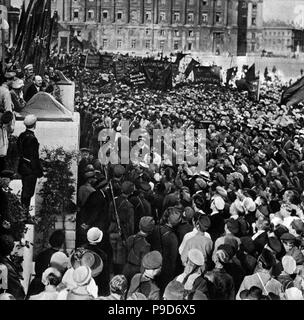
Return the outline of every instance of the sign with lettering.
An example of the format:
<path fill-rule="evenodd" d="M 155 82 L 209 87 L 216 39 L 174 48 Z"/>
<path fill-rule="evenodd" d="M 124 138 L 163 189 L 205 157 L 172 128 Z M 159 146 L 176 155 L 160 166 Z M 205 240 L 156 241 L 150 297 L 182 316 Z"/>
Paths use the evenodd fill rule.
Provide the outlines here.
<path fill-rule="evenodd" d="M 141 86 L 146 84 L 146 77 L 144 73 L 142 72 L 137 72 L 139 73 L 134 73 L 129 75 L 131 84 L 134 86 Z"/>
<path fill-rule="evenodd" d="M 113 56 L 108 54 L 104 54 L 100 56 L 100 67 L 103 72 L 107 72 L 112 71 L 113 60 Z"/>
<path fill-rule="evenodd" d="M 98 55 L 92 55 L 88 54 L 86 60 L 86 68 L 93 69 L 98 69 L 100 66 L 100 57 L 99 53 Z"/>

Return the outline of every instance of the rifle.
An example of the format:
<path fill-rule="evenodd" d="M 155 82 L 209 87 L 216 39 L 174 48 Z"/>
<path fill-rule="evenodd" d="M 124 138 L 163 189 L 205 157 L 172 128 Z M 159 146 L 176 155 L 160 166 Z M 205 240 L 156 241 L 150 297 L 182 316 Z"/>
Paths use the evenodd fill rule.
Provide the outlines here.
<path fill-rule="evenodd" d="M 111 197 L 112 195 L 114 210 L 116 221 L 118 228 L 118 232 L 120 236 L 121 237 L 123 242 L 127 241 L 126 240 L 122 231 L 122 230 L 118 213 L 116 205 L 116 203 L 113 189 L 112 182 L 111 180 L 109 184 L 110 185 Z"/>

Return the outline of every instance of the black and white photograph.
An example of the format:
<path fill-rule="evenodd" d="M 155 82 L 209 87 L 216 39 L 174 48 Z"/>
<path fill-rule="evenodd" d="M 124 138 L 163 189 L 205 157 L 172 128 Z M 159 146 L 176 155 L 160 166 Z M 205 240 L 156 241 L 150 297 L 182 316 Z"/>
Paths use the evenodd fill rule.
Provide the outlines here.
<path fill-rule="evenodd" d="M 4 300 L 77 301 L 95 300 L 100 308 L 106 306 L 106 319 L 129 315 L 133 319 L 156 315 L 197 315 L 208 301 L 241 300 L 271 301 L 284 300 L 304 300 L 304 0 L 0 0 L 0 300 Z"/>

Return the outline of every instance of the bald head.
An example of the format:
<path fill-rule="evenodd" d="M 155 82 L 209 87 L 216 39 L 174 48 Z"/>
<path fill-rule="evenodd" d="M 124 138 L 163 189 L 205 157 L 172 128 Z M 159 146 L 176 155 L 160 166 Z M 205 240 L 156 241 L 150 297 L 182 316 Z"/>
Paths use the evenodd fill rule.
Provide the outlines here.
<path fill-rule="evenodd" d="M 37 75 L 34 77 L 34 82 L 36 86 L 41 87 L 42 85 L 42 81 L 43 81 L 41 76 Z"/>

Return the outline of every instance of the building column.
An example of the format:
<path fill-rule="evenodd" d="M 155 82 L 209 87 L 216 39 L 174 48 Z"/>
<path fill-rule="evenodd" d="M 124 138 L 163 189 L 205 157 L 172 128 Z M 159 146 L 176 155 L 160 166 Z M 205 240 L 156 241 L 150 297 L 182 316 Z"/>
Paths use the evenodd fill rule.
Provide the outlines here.
<path fill-rule="evenodd" d="M 184 15 L 183 24 L 186 25 L 187 23 L 187 16 L 188 4 L 188 0 L 184 0 L 184 11 L 183 9 Z"/>
<path fill-rule="evenodd" d="M 140 12 L 140 20 L 141 24 L 144 24 L 145 22 L 145 1 L 141 1 Z M 152 18 L 153 20 L 153 17 Z"/>
<path fill-rule="evenodd" d="M 226 0 L 225 3 L 225 22 L 226 26 L 229 26 L 229 8 L 230 0 Z"/>
<path fill-rule="evenodd" d="M 257 5 L 257 26 L 260 28 L 264 27 L 263 26 L 263 4 L 262 2 L 258 2 Z"/>
<path fill-rule="evenodd" d="M 252 24 L 252 4 L 250 1 L 248 4 L 248 12 L 247 23 L 247 27 L 250 28 Z"/>

